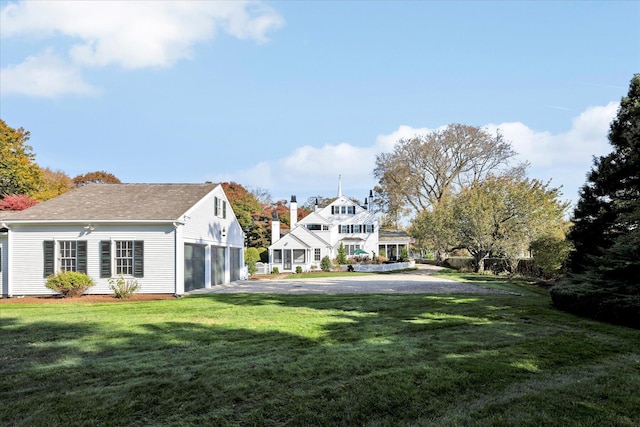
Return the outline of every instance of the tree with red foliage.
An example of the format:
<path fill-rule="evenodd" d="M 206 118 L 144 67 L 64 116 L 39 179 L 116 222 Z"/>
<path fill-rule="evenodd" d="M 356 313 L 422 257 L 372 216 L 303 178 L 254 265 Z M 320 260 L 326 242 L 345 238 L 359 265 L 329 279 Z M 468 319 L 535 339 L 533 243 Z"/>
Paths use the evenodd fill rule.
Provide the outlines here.
<path fill-rule="evenodd" d="M 10 195 L 4 194 L 0 202 L 0 210 L 5 211 L 21 211 L 38 204 L 38 200 L 29 197 L 29 196 L 22 194 L 12 194 Z"/>

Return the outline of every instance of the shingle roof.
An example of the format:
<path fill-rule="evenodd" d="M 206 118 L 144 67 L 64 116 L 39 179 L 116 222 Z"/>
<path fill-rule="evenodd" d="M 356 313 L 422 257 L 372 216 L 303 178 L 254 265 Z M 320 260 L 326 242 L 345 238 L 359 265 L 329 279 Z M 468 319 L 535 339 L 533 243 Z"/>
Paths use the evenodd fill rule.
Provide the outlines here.
<path fill-rule="evenodd" d="M 131 220 L 135 221 L 146 220 L 176 220 L 187 211 L 196 203 L 215 188 L 216 184 L 89 184 L 19 212 L 12 212 L 2 218 L 7 221 L 13 220 L 42 221 L 50 220 L 55 221 L 91 220 L 96 221 Z"/>
<path fill-rule="evenodd" d="M 392 241 L 409 241 L 410 239 L 409 235 L 405 231 L 401 230 L 395 230 L 379 229 L 379 242 Z"/>

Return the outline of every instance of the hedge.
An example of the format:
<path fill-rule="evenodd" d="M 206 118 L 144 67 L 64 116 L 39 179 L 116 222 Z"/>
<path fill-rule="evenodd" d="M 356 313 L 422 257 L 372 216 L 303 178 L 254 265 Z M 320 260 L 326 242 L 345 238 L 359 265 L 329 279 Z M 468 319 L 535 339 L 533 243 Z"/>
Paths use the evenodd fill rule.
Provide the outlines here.
<path fill-rule="evenodd" d="M 619 294 L 605 288 L 601 288 L 585 283 L 561 283 L 549 289 L 552 302 L 555 307 L 564 311 L 602 321 L 633 327 L 640 328 L 640 295 L 629 295 Z"/>

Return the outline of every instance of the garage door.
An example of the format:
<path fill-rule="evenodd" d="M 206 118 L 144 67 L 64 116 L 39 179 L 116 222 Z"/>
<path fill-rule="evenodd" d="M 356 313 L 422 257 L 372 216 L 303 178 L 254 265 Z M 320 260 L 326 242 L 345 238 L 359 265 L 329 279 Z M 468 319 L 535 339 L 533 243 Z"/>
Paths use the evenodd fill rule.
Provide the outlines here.
<path fill-rule="evenodd" d="M 184 287 L 186 292 L 196 289 L 205 288 L 205 247 L 191 244 L 185 244 L 184 253 L 185 266 L 184 267 Z"/>
<path fill-rule="evenodd" d="M 212 285 L 220 285 L 224 283 L 225 275 L 225 248 L 223 247 L 211 246 L 211 269 Z"/>

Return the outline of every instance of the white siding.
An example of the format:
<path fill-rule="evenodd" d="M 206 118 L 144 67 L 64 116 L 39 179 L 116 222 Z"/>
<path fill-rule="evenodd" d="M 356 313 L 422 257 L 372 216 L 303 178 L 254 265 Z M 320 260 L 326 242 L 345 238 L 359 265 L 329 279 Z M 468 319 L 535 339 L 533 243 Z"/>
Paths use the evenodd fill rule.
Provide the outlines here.
<path fill-rule="evenodd" d="M 231 207 L 220 185 L 210 193 L 202 199 L 185 214 L 184 221 L 183 236 L 186 241 L 220 246 L 244 248 L 244 236 Z M 222 199 L 227 203 L 226 212 L 226 218 L 217 217 L 214 213 L 214 202 L 216 197 Z"/>
<path fill-rule="evenodd" d="M 173 225 L 103 225 L 96 223 L 92 232 L 84 230 L 84 224 L 72 225 L 46 226 L 14 225 L 11 229 L 12 249 L 11 259 L 12 295 L 26 295 L 53 294 L 54 292 L 46 288 L 43 272 L 43 240 L 87 240 L 87 273 L 97 284 L 86 293 L 102 294 L 111 294 L 107 278 L 100 278 L 100 240 L 144 240 L 144 277 L 136 279 L 140 286 L 139 293 L 174 293 L 175 238 Z"/>

